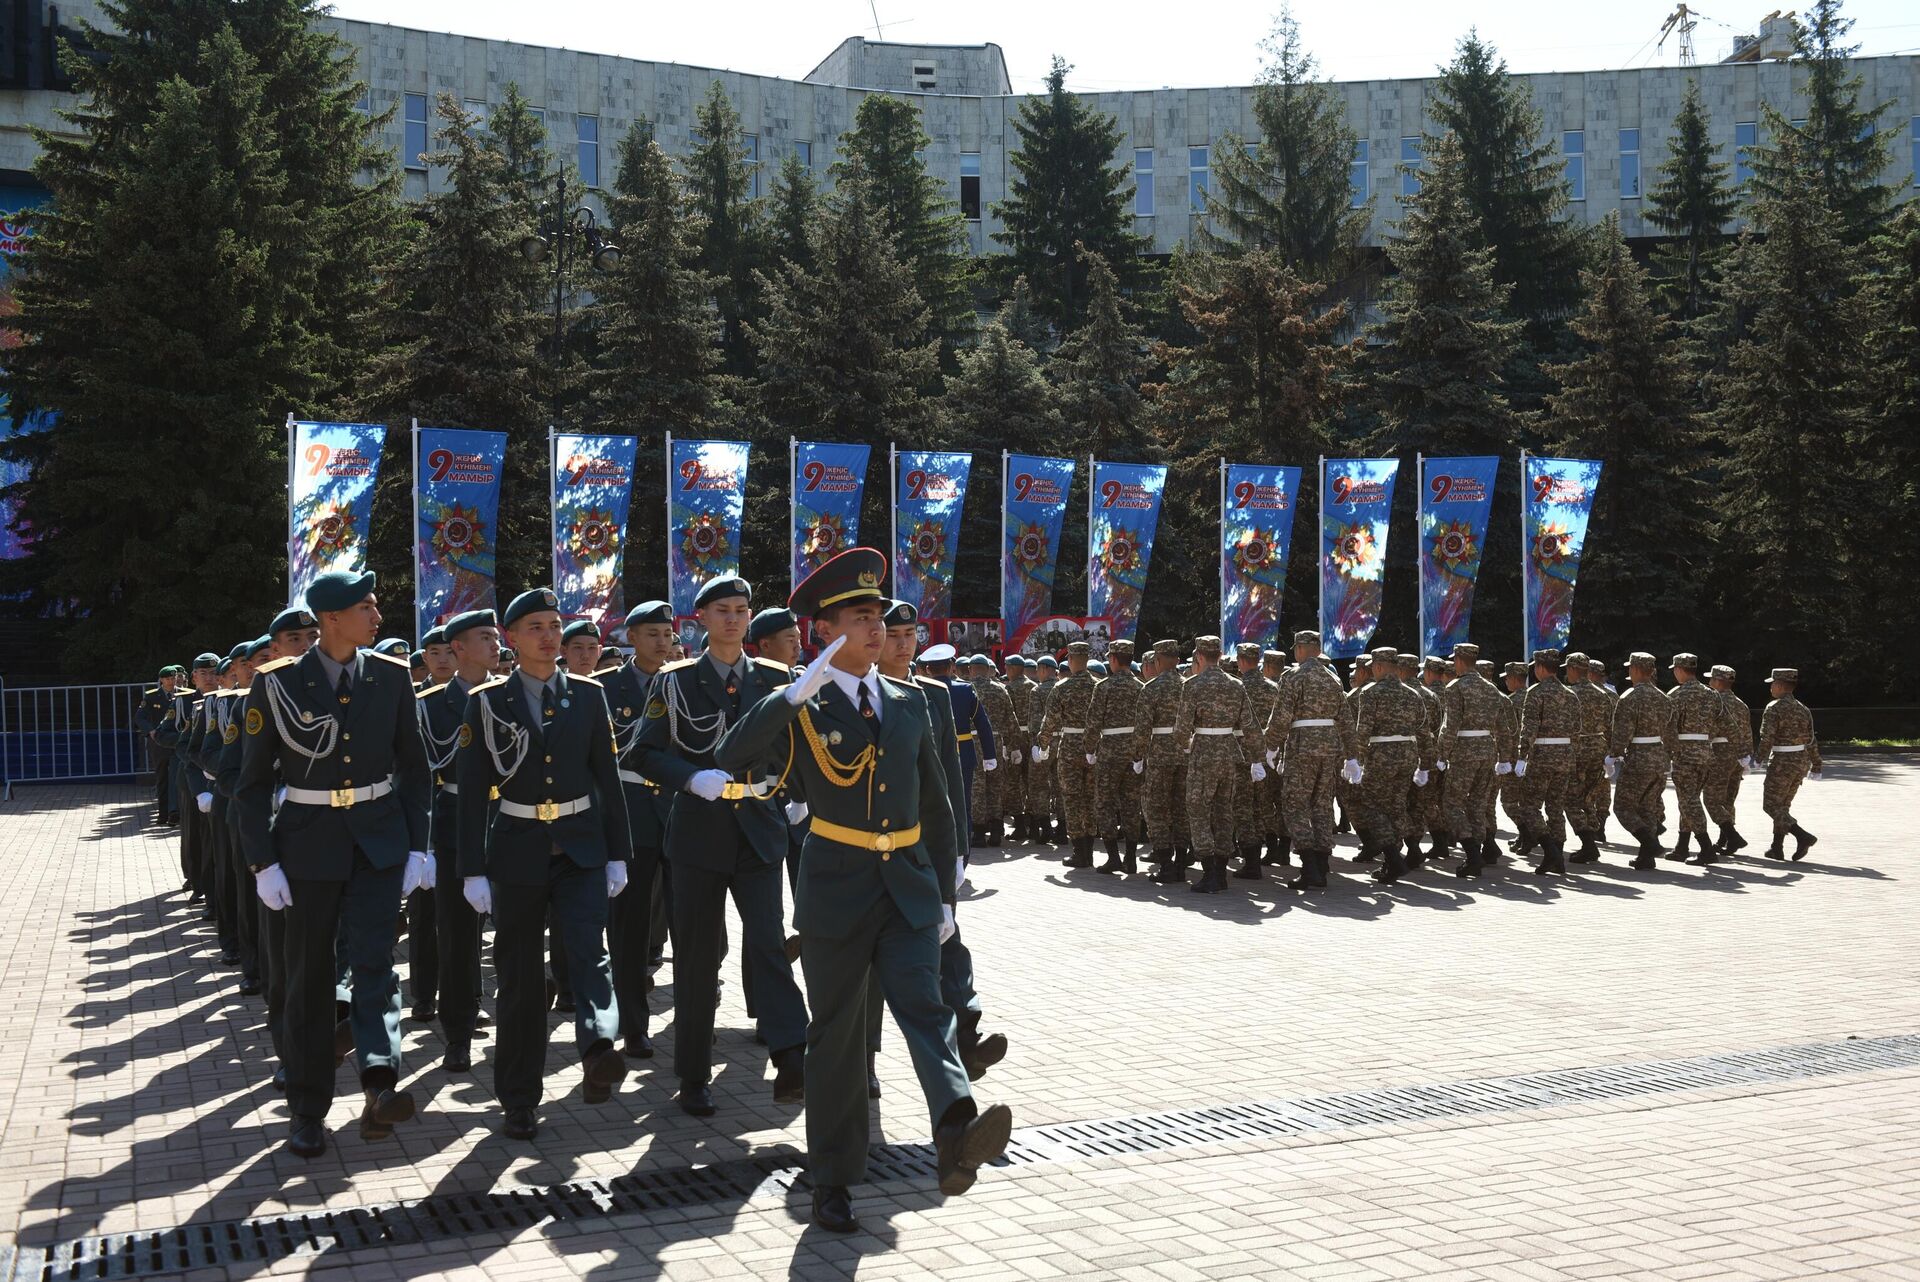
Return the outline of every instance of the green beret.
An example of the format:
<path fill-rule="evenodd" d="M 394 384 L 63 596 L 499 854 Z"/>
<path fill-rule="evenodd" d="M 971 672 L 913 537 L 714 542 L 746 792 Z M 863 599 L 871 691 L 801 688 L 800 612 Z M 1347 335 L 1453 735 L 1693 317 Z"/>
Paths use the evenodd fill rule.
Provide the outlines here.
<path fill-rule="evenodd" d="M 745 639 L 748 643 L 757 644 L 766 637 L 798 626 L 799 621 L 793 610 L 783 607 L 769 607 L 756 614 L 749 623 Z"/>
<path fill-rule="evenodd" d="M 492 609 L 479 609 L 458 614 L 448 620 L 437 629 L 449 644 L 456 637 L 473 628 L 483 626 L 497 626 L 496 614 Z"/>
<path fill-rule="evenodd" d="M 625 617 L 624 626 L 628 628 L 645 624 L 655 624 L 662 623 L 670 625 L 675 621 L 670 604 L 663 600 L 653 599 L 638 604 Z"/>
<path fill-rule="evenodd" d="M 1093 660 L 1088 663 L 1087 667 L 1088 671 L 1100 676 L 1106 676 L 1108 671 L 1107 666 L 1103 661 L 1097 660 Z"/>
<path fill-rule="evenodd" d="M 695 609 L 699 609 L 720 600 L 736 597 L 751 599 L 751 588 L 747 581 L 738 575 L 723 575 L 710 580 L 699 589 L 694 602 Z"/>
<path fill-rule="evenodd" d="M 209 669 L 216 669 L 221 657 L 211 652 L 203 652 L 195 657 L 191 665 L 194 670 Z"/>
<path fill-rule="evenodd" d="M 406 657 L 410 655 L 412 650 L 411 644 L 403 638 L 395 637 L 380 639 L 372 648 L 374 652 L 392 657 Z"/>
<path fill-rule="evenodd" d="M 564 628 L 561 635 L 562 645 L 584 636 L 590 636 L 597 640 L 600 636 L 598 625 L 591 619 L 579 619 L 568 623 Z"/>
<path fill-rule="evenodd" d="M 884 626 L 888 628 L 918 624 L 919 619 L 918 610 L 912 603 L 904 600 L 893 600 L 888 603 L 883 619 Z"/>
<path fill-rule="evenodd" d="M 243 641 L 234 645 L 225 658 L 230 662 L 235 661 L 244 657 L 251 641 Z"/>
<path fill-rule="evenodd" d="M 285 610 L 275 617 L 267 630 L 269 635 L 276 635 L 283 632 L 312 628 L 317 626 L 317 621 L 309 610 L 303 607 L 294 606 Z"/>
<path fill-rule="evenodd" d="M 263 635 L 247 645 L 244 657 L 249 660 L 253 660 L 272 646 L 273 640 L 272 635 Z"/>
<path fill-rule="evenodd" d="M 431 646 L 448 644 L 448 638 L 444 626 L 436 626 L 426 631 L 421 638 L 420 645 L 421 649 Z"/>
<path fill-rule="evenodd" d="M 319 575 L 307 589 L 305 600 L 307 609 L 315 613 L 339 611 L 347 609 L 365 599 L 375 591 L 376 573 L 369 571 L 360 574 L 344 571 L 335 571 Z"/>
<path fill-rule="evenodd" d="M 227 675 L 230 671 L 235 659 L 230 656 L 220 660 L 216 666 L 215 670 L 218 675 Z"/>
<path fill-rule="evenodd" d="M 510 628 L 520 620 L 532 614 L 546 612 L 559 613 L 559 602 L 552 588 L 540 587 L 521 593 L 510 602 L 502 618 L 503 626 Z"/>

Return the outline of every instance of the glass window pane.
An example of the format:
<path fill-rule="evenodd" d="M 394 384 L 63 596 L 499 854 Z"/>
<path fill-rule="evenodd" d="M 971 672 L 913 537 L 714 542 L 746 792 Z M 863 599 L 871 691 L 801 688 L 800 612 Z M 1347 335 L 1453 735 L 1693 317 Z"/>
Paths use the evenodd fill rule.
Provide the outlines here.
<path fill-rule="evenodd" d="M 810 175 L 812 170 L 812 149 L 810 141 L 795 141 L 793 145 L 794 154 L 799 161 L 802 168 Z"/>
<path fill-rule="evenodd" d="M 1584 131 L 1568 131 L 1563 133 L 1563 152 L 1566 158 L 1565 176 L 1569 189 L 1569 200 L 1582 201 L 1585 197 L 1584 148 Z"/>
<path fill-rule="evenodd" d="M 1370 187 L 1369 140 L 1361 139 L 1355 142 L 1353 159 L 1350 165 L 1350 206 L 1356 208 L 1365 206 Z"/>
<path fill-rule="evenodd" d="M 1639 129 L 1621 129 L 1620 134 L 1620 140 L 1619 147 L 1622 152 L 1637 152 L 1639 148 Z"/>
<path fill-rule="evenodd" d="M 1421 138 L 1417 136 L 1401 138 L 1400 158 L 1403 165 L 1416 166 L 1421 158 Z M 1416 172 L 1404 170 L 1401 177 L 1401 196 L 1405 198 L 1417 195 L 1420 189 L 1420 181 Z"/>
<path fill-rule="evenodd" d="M 963 218 L 970 221 L 978 221 L 981 216 L 980 174 L 980 153 L 960 153 L 960 201 Z"/>
<path fill-rule="evenodd" d="M 1757 122 L 1736 122 L 1735 130 L 1734 182 L 1736 186 L 1744 184 L 1754 173 L 1750 162 L 1749 149 L 1757 145 Z"/>
<path fill-rule="evenodd" d="M 1640 157 L 1637 153 L 1622 153 L 1620 164 L 1620 194 L 1622 198 L 1637 198 L 1641 195 L 1640 186 Z"/>
<path fill-rule="evenodd" d="M 1133 211 L 1136 216 L 1149 217 L 1154 216 L 1153 151 L 1147 148 L 1134 149 L 1134 174 L 1135 188 Z"/>
<path fill-rule="evenodd" d="M 1584 150 L 1584 131 L 1568 131 L 1563 134 L 1563 150 L 1567 155 L 1582 154 Z"/>
<path fill-rule="evenodd" d="M 427 95 L 409 93 L 404 95 L 404 117 L 403 166 L 410 169 L 425 169 L 425 163 L 422 158 L 428 147 L 428 132 Z"/>
<path fill-rule="evenodd" d="M 1205 212 L 1209 178 L 1210 148 L 1206 146 L 1189 147 L 1189 196 L 1190 210 L 1194 212 Z"/>
<path fill-rule="evenodd" d="M 1134 168 L 1136 173 L 1152 173 L 1154 166 L 1154 152 L 1149 148 L 1138 148 L 1133 151 L 1134 161 Z M 1920 122 L 1920 118 L 1916 118 L 1916 122 Z M 1916 128 L 1920 128 L 1919 123 Z"/>
<path fill-rule="evenodd" d="M 600 186 L 598 117 L 582 115 L 577 117 L 577 162 L 582 181 L 587 187 L 596 188 Z"/>

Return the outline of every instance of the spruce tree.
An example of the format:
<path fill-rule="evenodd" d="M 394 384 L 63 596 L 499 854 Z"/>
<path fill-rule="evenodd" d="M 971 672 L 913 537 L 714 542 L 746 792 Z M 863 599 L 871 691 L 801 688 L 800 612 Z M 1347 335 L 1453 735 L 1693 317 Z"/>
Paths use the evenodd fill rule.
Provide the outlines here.
<path fill-rule="evenodd" d="M 1847 470 L 1829 465 L 1836 449 L 1861 437 L 1870 372 L 1865 366 L 1866 312 L 1857 290 L 1843 287 L 1857 277 L 1861 253 L 1845 242 L 1843 222 L 1829 206 L 1819 172 L 1791 134 L 1780 137 L 1778 183 L 1751 203 L 1753 230 L 1743 237 L 1730 266 L 1726 294 L 1743 321 L 1718 384 L 1717 422 L 1725 439 L 1721 513 L 1723 532 L 1716 578 L 1728 591 L 1727 614 L 1739 622 L 1747 666 L 1763 666 L 1789 654 L 1824 679 L 1836 678 L 1862 661 L 1880 662 L 1865 650 L 1860 616 L 1872 596 L 1886 588 L 1870 549 L 1851 546 L 1845 518 L 1858 490 Z"/>
<path fill-rule="evenodd" d="M 1011 337 L 1027 345 L 1038 356 L 1043 356 L 1053 346 L 1053 333 L 1047 322 L 1034 308 L 1032 293 L 1024 276 L 1016 276 L 1013 281 L 1006 297 L 999 308 L 996 319 Z"/>
<path fill-rule="evenodd" d="M 505 180 L 512 199 L 523 205 L 528 222 L 537 222 L 538 205 L 552 198 L 555 175 L 561 171 L 549 151 L 548 132 L 544 121 L 515 82 L 509 81 L 505 87 L 502 101 L 483 123 L 488 141 L 503 159 Z"/>
<path fill-rule="evenodd" d="M 1242 248 L 1273 250 L 1293 273 L 1310 282 L 1347 282 L 1361 269 L 1372 201 L 1353 207 L 1349 173 L 1358 137 L 1346 122 L 1345 101 L 1318 75 L 1315 60 L 1304 48 L 1292 10 L 1284 8 L 1263 48 L 1268 56 L 1251 108 L 1260 137 L 1251 154 L 1233 134 L 1222 138 L 1213 147 L 1203 244 L 1215 250 Z"/>
<path fill-rule="evenodd" d="M 771 252 L 775 262 L 795 264 L 805 268 L 812 264 L 808 230 L 817 210 L 818 196 L 815 182 L 796 156 L 790 153 L 784 159 L 770 191 L 769 229 Z"/>
<path fill-rule="evenodd" d="M 548 578 L 549 500 L 546 434 L 548 376 L 539 352 L 549 319 L 527 304 L 543 271 L 521 256 L 520 241 L 531 230 L 504 155 L 452 95 L 442 93 L 435 105 L 440 125 L 427 163 L 446 177 L 418 208 L 423 229 L 391 282 L 398 303 L 386 335 L 388 346 L 364 411 L 393 425 L 374 532 L 374 568 L 380 571 L 388 600 L 406 600 L 401 590 L 413 580 L 408 487 L 412 482 L 405 427 L 410 415 L 425 425 L 507 432 L 499 528 L 488 532 L 496 548 L 496 572 L 502 599 Z"/>
<path fill-rule="evenodd" d="M 240 8 L 213 0 L 122 0 L 106 9 L 112 25 L 82 24 L 96 57 L 68 60 L 79 104 L 61 113 L 64 129 L 37 133 L 36 175 L 53 193 L 15 265 L 18 346 L 9 351 L 5 385 L 16 416 L 43 409 L 60 415 L 52 430 L 12 438 L 5 453 L 34 469 L 12 495 L 35 538 L 32 556 L 12 566 L 13 587 L 70 606 L 78 621 L 63 659 L 79 670 L 138 672 L 215 642 L 257 630 L 285 600 L 285 416 L 341 416 L 371 357 L 381 284 L 402 239 L 391 157 L 376 142 L 377 119 L 355 110 L 361 91 L 349 49 L 314 26 L 314 5 L 274 0 Z"/>
<path fill-rule="evenodd" d="M 864 98 L 855 111 L 853 129 L 840 138 L 843 159 L 834 166 L 836 181 L 852 163 L 860 166 L 875 206 L 902 262 L 910 269 L 916 290 L 930 310 L 930 332 L 949 349 L 964 341 L 973 329 L 974 317 L 970 286 L 973 265 L 959 208 L 946 197 L 944 184 L 927 173 L 919 154 L 929 143 L 916 105 L 883 93 Z"/>
<path fill-rule="evenodd" d="M 1736 211 L 1737 197 L 1728 184 L 1728 164 L 1719 160 L 1710 132 L 1710 120 L 1699 95 L 1697 81 L 1689 80 L 1673 126 L 1669 154 L 1647 199 L 1646 218 L 1667 236 L 1654 252 L 1654 292 L 1664 310 L 1686 323 L 1696 322 L 1708 314 L 1729 240 L 1724 229 Z"/>
<path fill-rule="evenodd" d="M 1596 262 L 1584 273 L 1585 304 L 1571 325 L 1582 346 L 1576 360 L 1548 369 L 1560 389 L 1548 398 L 1549 413 L 1544 428 L 1549 448 L 1565 456 L 1598 459 L 1603 467 L 1580 571 L 1576 616 L 1583 649 L 1613 656 L 1638 647 L 1665 653 L 1701 644 L 1699 621 L 1714 534 L 1703 473 L 1708 454 L 1693 402 L 1693 375 L 1677 323 L 1652 307 L 1646 271 L 1635 262 L 1614 216 L 1610 216 L 1601 230 Z"/>
<path fill-rule="evenodd" d="M 717 79 L 694 115 L 698 139 L 685 161 L 686 180 L 695 213 L 705 228 L 701 255 L 696 267 L 714 282 L 714 299 L 721 320 L 724 367 L 730 374 L 750 371 L 753 353 L 744 326 L 756 313 L 755 271 L 765 264 L 766 236 L 760 202 L 752 197 L 751 175 L 746 166 L 741 119 Z"/>
<path fill-rule="evenodd" d="M 1047 94 L 1025 99 L 1013 124 L 1019 145 L 1008 155 L 1014 174 L 1008 199 L 992 206 L 1003 227 L 992 236 L 1008 250 L 998 269 L 1027 277 L 1038 310 L 1063 331 L 1080 325 L 1088 313 L 1092 292 L 1088 274 L 1095 258 L 1128 283 L 1135 277 L 1145 238 L 1133 234 L 1128 174 L 1113 161 L 1123 138 L 1114 117 L 1097 113 L 1063 86 L 1070 67 L 1056 55 L 1047 82 Z"/>

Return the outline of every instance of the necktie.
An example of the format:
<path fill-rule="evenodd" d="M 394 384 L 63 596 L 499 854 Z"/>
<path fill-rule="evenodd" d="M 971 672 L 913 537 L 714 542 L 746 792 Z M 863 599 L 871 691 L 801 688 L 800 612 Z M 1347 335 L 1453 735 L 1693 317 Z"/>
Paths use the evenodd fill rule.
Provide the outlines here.
<path fill-rule="evenodd" d="M 863 678 L 858 684 L 858 709 L 868 730 L 870 735 L 876 734 L 876 715 L 871 701 L 868 683 Z"/>
<path fill-rule="evenodd" d="M 726 677 L 726 692 L 729 697 L 731 714 L 737 716 L 740 709 L 740 703 L 739 688 L 741 679 L 738 668 L 728 670 Z"/>
<path fill-rule="evenodd" d="M 553 691 L 549 684 L 542 687 L 542 726 L 543 734 L 550 731 L 555 713 Z"/>
<path fill-rule="evenodd" d="M 343 668 L 336 686 L 337 699 L 340 704 L 345 705 L 350 702 L 352 684 L 349 671 Z"/>

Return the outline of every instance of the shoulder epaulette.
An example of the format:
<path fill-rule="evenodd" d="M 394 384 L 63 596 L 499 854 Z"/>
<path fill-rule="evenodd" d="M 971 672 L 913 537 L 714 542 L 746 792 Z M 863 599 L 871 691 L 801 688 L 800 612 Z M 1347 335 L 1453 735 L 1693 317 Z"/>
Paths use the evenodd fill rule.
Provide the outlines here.
<path fill-rule="evenodd" d="M 789 666 L 760 656 L 753 656 L 752 660 L 755 664 L 772 670 L 782 675 L 791 676 L 792 670 Z"/>
<path fill-rule="evenodd" d="M 915 674 L 914 681 L 929 688 L 948 689 L 945 683 L 936 678 L 921 674 Z"/>
<path fill-rule="evenodd" d="M 361 652 L 365 657 L 381 659 L 406 669 L 410 672 L 411 668 L 410 660 L 372 650 L 365 650 Z"/>
<path fill-rule="evenodd" d="M 262 665 L 255 670 L 255 676 L 275 671 L 287 666 L 297 664 L 300 659 L 295 656 L 282 656 Z"/>
<path fill-rule="evenodd" d="M 598 680 L 592 677 L 581 675 L 569 674 L 568 679 L 569 683 L 578 682 L 591 686 L 597 689 L 604 689 L 602 683 Z"/>
<path fill-rule="evenodd" d="M 691 666 L 699 661 L 699 655 L 665 664 L 658 671 L 656 675 L 675 671 Z"/>
<path fill-rule="evenodd" d="M 425 687 L 420 688 L 415 691 L 416 700 L 422 700 L 445 688 L 444 685 L 430 685 Z"/>
<path fill-rule="evenodd" d="M 508 676 L 495 676 L 472 688 L 469 694 L 476 694 L 502 685 L 508 680 Z"/>
<path fill-rule="evenodd" d="M 882 682 L 899 688 L 906 692 L 916 689 L 916 683 L 912 680 L 893 678 L 882 673 L 877 674 Z"/>
<path fill-rule="evenodd" d="M 143 698 L 151 696 L 155 696 L 161 693 L 158 687 L 143 690 Z"/>

